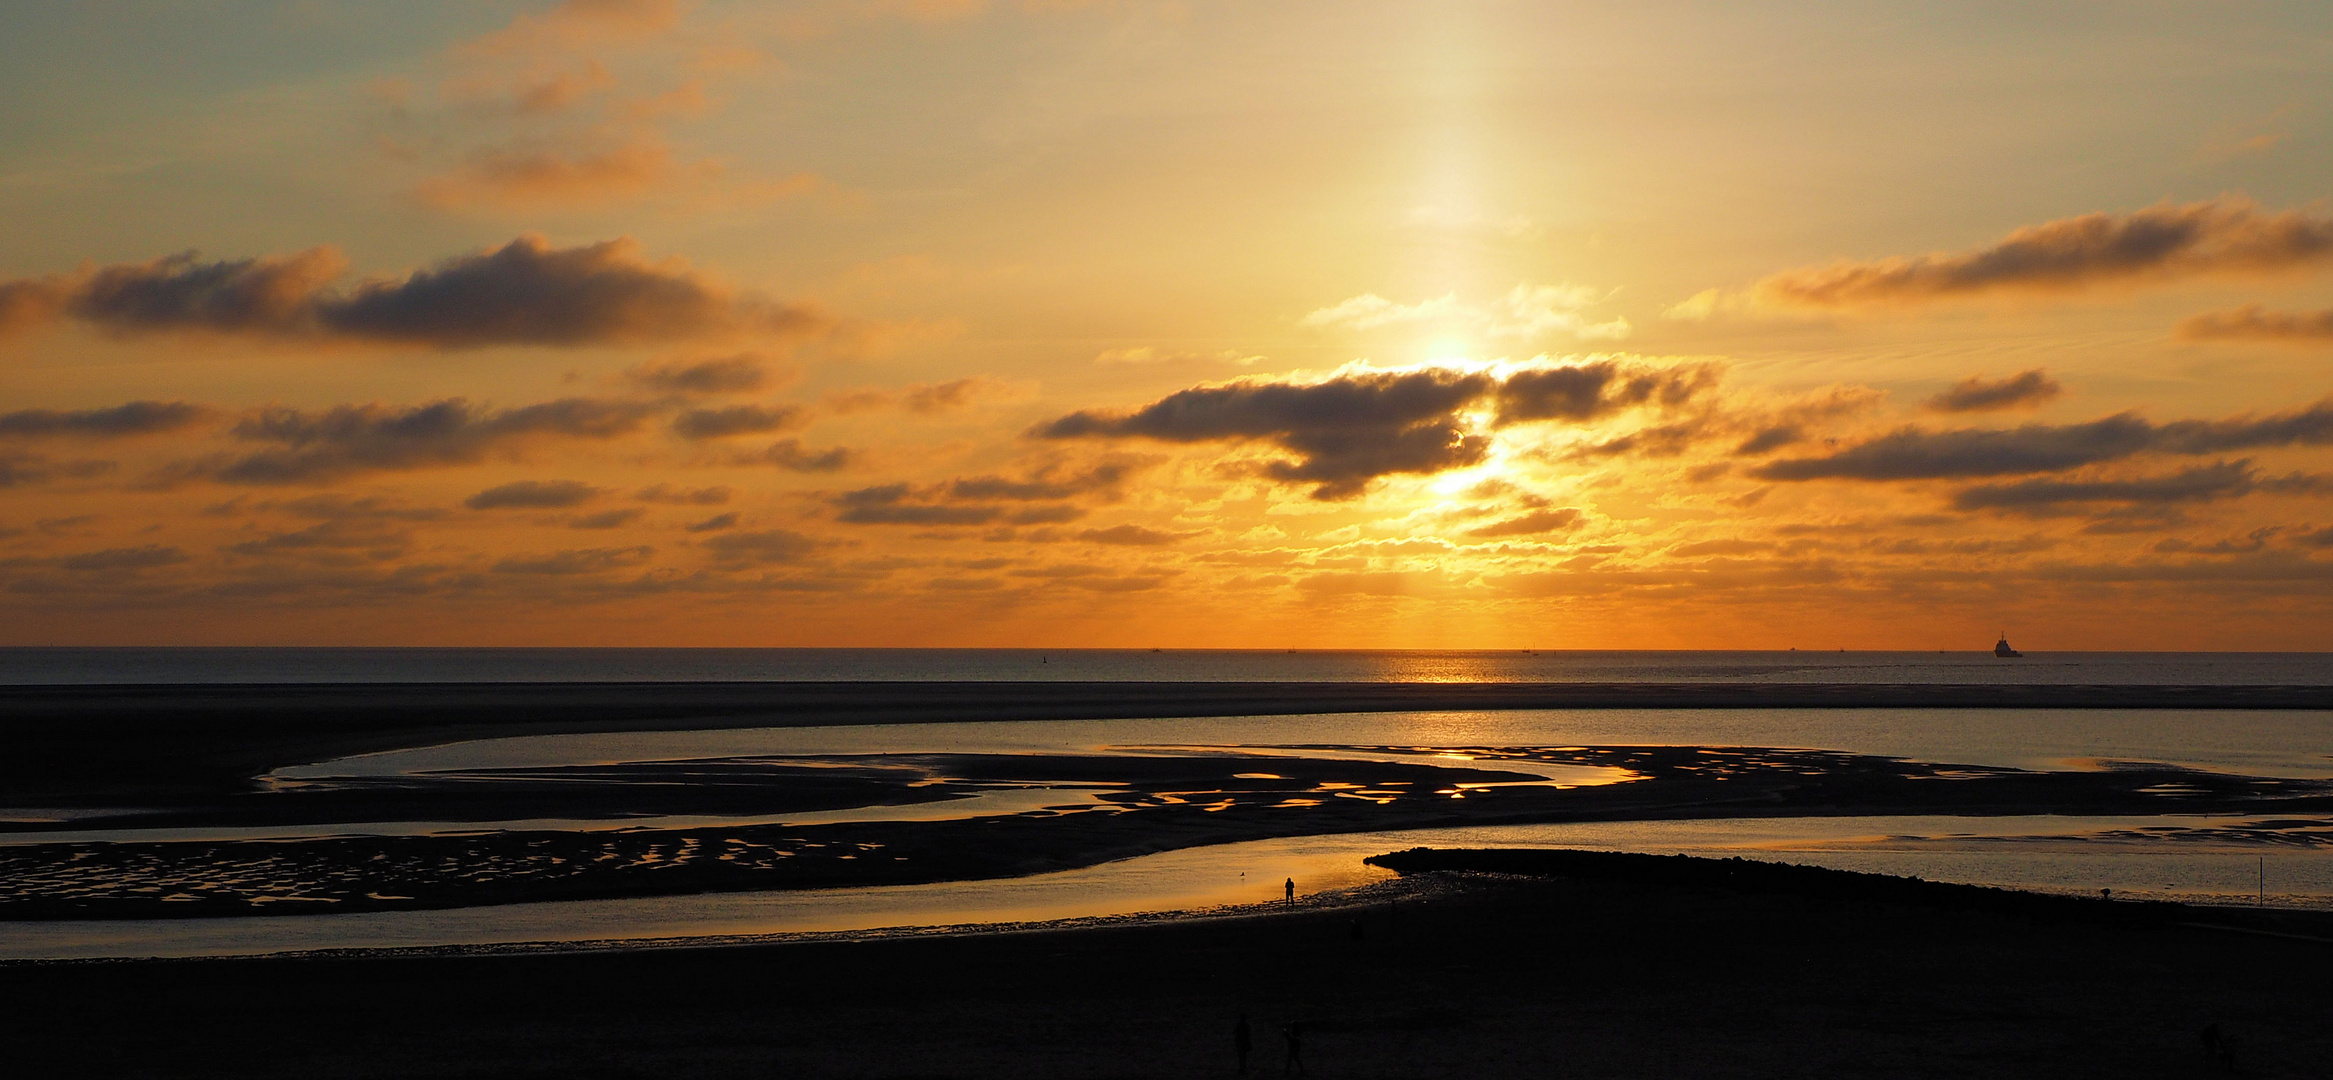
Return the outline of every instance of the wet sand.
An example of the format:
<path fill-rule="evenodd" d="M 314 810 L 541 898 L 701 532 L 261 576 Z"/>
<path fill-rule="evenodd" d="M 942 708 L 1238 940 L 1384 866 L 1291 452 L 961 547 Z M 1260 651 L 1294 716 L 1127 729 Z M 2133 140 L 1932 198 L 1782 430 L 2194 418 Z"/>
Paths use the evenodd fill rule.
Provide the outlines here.
<path fill-rule="evenodd" d="M 919 792 L 949 794 L 977 785 L 1074 781 L 1093 785 L 1080 805 L 944 820 L 860 820 L 817 824 L 734 822 L 672 828 L 467 830 L 429 836 L 315 836 L 286 840 L 60 840 L 0 847 L 0 920 L 181 918 L 432 909 L 511 903 L 735 891 L 855 887 L 995 878 L 1074 868 L 1173 849 L 1281 837 L 1468 825 L 1770 816 L 1901 814 L 1988 815 L 2333 814 L 2333 781 L 2250 777 L 2166 767 L 2044 772 L 1920 762 L 1828 751 L 1743 747 L 1308 747 L 1276 748 L 1319 757 L 1249 756 L 1227 750 L 1174 756 L 921 754 L 888 759 L 922 766 L 883 782 L 851 757 L 794 760 L 766 784 L 709 785 L 706 777 L 730 777 L 742 759 L 624 765 L 625 784 L 582 784 L 607 814 L 633 804 L 615 800 L 715 796 L 742 810 L 763 786 L 796 803 L 787 778 L 830 770 L 854 793 L 903 803 Z M 295 790 L 238 795 L 136 818 L 142 825 L 293 820 L 338 822 L 336 792 Z M 478 776 L 400 777 L 385 793 L 362 784 L 355 807 L 376 810 L 402 797 L 407 818 L 428 818 L 434 791 L 450 788 L 468 810 L 482 807 Z M 577 769 L 495 770 L 483 789 L 534 779 L 552 798 L 576 800 Z M 1595 769 L 1630 780 L 1592 786 L 1558 787 L 1531 768 Z M 1385 762 L 1336 755 L 1395 751 L 1451 754 Z"/>
<path fill-rule="evenodd" d="M 1918 708 L 2333 709 L 2333 686 L 1938 685 L 1711 683 L 1147 683 L 1133 682 L 443 684 L 0 686 L 0 793 L 19 806 L 107 805 L 244 790 L 269 768 L 351 754 L 482 738 L 586 732 L 876 723 L 1249 715 L 1426 710 L 1605 708 Z"/>
<path fill-rule="evenodd" d="M 1329 1077 L 2145 1077 L 2322 1075 L 2333 1061 L 2332 999 L 2320 974 L 2333 953 L 2322 919 L 2014 895 L 1822 871 L 1747 872 L 1743 863 L 1671 859 L 1584 864 L 1555 855 L 1410 852 L 1412 876 L 1360 895 L 1217 919 L 1146 920 L 973 934 L 564 955 L 401 956 L 0 966 L 11 1061 L 21 1075 L 309 1077 L 1198 1077 L 1235 1075 L 1231 1025 L 1243 1010 L 1255 1027 L 1254 1076 L 1282 1071 L 1281 1024 L 1302 1021 L 1305 1074 Z M 2198 1032 L 2215 1023 L 2235 1050 L 2230 1064 L 2207 1063 Z"/>

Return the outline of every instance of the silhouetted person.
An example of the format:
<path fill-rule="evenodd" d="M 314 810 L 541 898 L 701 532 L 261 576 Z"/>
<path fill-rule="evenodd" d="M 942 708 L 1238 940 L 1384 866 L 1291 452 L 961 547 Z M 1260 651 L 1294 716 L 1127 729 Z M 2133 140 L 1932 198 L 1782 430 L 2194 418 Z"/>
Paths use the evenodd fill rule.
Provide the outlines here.
<path fill-rule="evenodd" d="M 1302 1041 L 1301 1021 L 1292 1020 L 1281 1029 L 1286 1046 L 1286 1057 L 1284 1063 L 1284 1074 L 1303 1074 L 1305 1070 L 1301 1057 Z"/>
<path fill-rule="evenodd" d="M 2208 1063 L 2217 1060 L 2222 1042 L 2222 1035 L 2219 1027 L 2215 1022 L 2203 1028 L 2199 1036 L 2203 1049 L 2205 1059 Z"/>
<path fill-rule="evenodd" d="M 1233 1041 L 1238 1063 L 1239 1074 L 1243 1076 L 1247 1073 L 1249 1056 L 1252 1049 L 1252 1031 L 1247 1013 L 1242 1012 L 1239 1016 L 1233 1032 Z"/>
<path fill-rule="evenodd" d="M 1287 904 L 1292 907 L 1294 902 L 1295 894 L 1295 887 L 1292 877 L 1287 879 L 1284 885 L 1285 896 Z"/>

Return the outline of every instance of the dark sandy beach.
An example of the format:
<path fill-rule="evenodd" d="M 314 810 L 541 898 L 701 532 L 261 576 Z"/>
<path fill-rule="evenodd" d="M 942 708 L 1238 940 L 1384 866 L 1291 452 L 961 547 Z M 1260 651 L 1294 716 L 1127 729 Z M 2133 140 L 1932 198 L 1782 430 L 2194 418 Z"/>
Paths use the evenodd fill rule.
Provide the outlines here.
<path fill-rule="evenodd" d="M 1195 1077 L 1235 1075 L 1232 1026 L 1244 1010 L 1256 1032 L 1252 1075 L 1282 1074 L 1282 1024 L 1301 1021 L 1305 1074 L 1330 1077 L 2085 1077 L 2322 1076 L 2333 1063 L 2333 997 L 2322 978 L 2333 930 L 2314 919 L 2018 895 L 1814 870 L 1746 875 L 1743 864 L 1674 859 L 1592 866 L 1505 853 L 1410 855 L 1413 865 L 1444 869 L 1284 912 L 951 936 L 579 954 L 371 957 L 0 965 L 1 1011 L 20 1076 L 447 1077 Z M 2214 1024 L 2233 1053 L 2226 1064 L 2208 1060 L 2199 1034 Z"/>

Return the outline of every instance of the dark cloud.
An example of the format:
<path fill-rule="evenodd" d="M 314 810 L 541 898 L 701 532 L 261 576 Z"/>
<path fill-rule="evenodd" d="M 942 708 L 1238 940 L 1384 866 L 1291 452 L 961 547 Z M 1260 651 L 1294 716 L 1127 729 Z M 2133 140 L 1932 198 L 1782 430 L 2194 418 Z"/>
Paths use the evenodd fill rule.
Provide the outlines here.
<path fill-rule="evenodd" d="M 842 511 L 836 520 L 858 524 L 973 525 L 993 524 L 1034 525 L 1067 523 L 1084 517 L 1088 510 L 1061 501 L 1087 496 L 1109 503 L 1121 497 L 1123 484 L 1157 461 L 1133 456 L 1113 456 L 1081 467 L 1059 462 L 1045 464 L 1020 477 L 993 475 L 961 478 L 921 487 L 901 483 L 857 489 L 834 497 L 831 502 Z"/>
<path fill-rule="evenodd" d="M 1581 523 L 1583 513 L 1574 507 L 1537 510 L 1512 518 L 1488 524 L 1465 531 L 1468 536 L 1490 538 L 1535 535 L 1574 528 Z"/>
<path fill-rule="evenodd" d="M 1115 500 L 1125 481 L 1156 462 L 1146 459 L 1121 457 L 1108 459 L 1081 470 L 1057 464 L 1047 465 L 1020 479 L 990 476 L 955 479 L 942 486 L 946 499 L 971 501 L 990 500 L 1024 501 L 1064 499 L 1091 493 L 1101 493 Z"/>
<path fill-rule="evenodd" d="M 722 531 L 733 527 L 739 523 L 740 515 L 735 512 L 728 512 L 684 526 L 685 531 L 695 533 Z"/>
<path fill-rule="evenodd" d="M 2263 416 L 2247 415 L 2216 421 L 2178 421 L 2158 426 L 2130 412 L 2074 425 L 2025 425 L 2012 429 L 1962 429 L 1937 432 L 1909 426 L 1823 457 L 1773 461 L 1755 470 L 1757 476 L 1781 480 L 1832 478 L 1871 480 L 1968 478 L 2054 472 L 2125 458 L 2144 452 L 2198 455 L 2248 449 L 2333 444 L 2333 398 L 2293 412 Z"/>
<path fill-rule="evenodd" d="M 145 545 L 136 547 L 107 549 L 54 559 L 54 566 L 73 571 L 119 571 L 144 569 L 178 564 L 188 561 L 187 553 L 174 546 Z"/>
<path fill-rule="evenodd" d="M 1785 424 L 1765 428 L 1755 432 L 1735 448 L 1735 454 L 1746 456 L 1760 455 L 1802 441 L 1805 437 L 1803 429 L 1796 424 Z M 1722 474 L 1722 467 L 1718 472 L 1705 475 L 1695 475 L 1693 479 L 1699 480 Z M 1703 470 L 1694 470 L 1698 474 Z"/>
<path fill-rule="evenodd" d="M 784 439 L 773 443 L 768 447 L 741 460 L 740 464 L 767 464 L 798 472 L 833 472 L 846 468 L 857 458 L 855 452 L 841 446 L 820 450 L 807 449 L 797 439 Z"/>
<path fill-rule="evenodd" d="M 116 462 L 101 460 L 58 461 L 41 455 L 0 453 L 0 488 L 34 485 L 62 479 L 89 479 L 114 471 Z"/>
<path fill-rule="evenodd" d="M 395 558 L 405 553 L 411 542 L 410 532 L 377 519 L 341 517 L 325 520 L 303 529 L 271 534 L 260 539 L 227 546 L 221 550 L 233 554 L 262 557 L 290 554 L 333 554 L 356 552 L 376 561 Z"/>
<path fill-rule="evenodd" d="M 173 431 L 192 425 L 209 415 L 209 409 L 183 402 L 136 401 L 108 408 L 74 411 L 39 409 L 0 413 L 0 436 L 79 436 L 105 438 L 143 435 Z"/>
<path fill-rule="evenodd" d="M 2296 543 L 2310 547 L 2333 548 L 2333 525 L 2323 528 L 2303 531 L 2295 534 L 2293 538 Z"/>
<path fill-rule="evenodd" d="M 2310 312 L 2281 312 L 2267 310 L 2256 303 L 2235 309 L 2193 316 L 2179 323 L 2174 331 L 2178 337 L 2191 340 L 2255 340 L 2307 345 L 2333 342 L 2333 309 Z"/>
<path fill-rule="evenodd" d="M 563 480 L 559 481 L 521 481 L 500 485 L 477 493 L 464 500 L 464 506 L 474 510 L 509 508 L 567 508 L 577 506 L 604 494 L 602 489 L 581 481 Z"/>
<path fill-rule="evenodd" d="M 1961 510 L 1992 509 L 2029 512 L 2051 509 L 2064 504 L 2106 502 L 2158 505 L 2207 501 L 2244 495 L 2259 487 L 2256 475 L 2248 461 L 2214 463 L 2172 474 L 2131 479 L 2098 479 L 2084 480 L 2038 479 L 1968 488 L 1955 495 L 1952 505 Z"/>
<path fill-rule="evenodd" d="M 770 407 L 754 405 L 739 405 L 715 409 L 696 409 L 683 412 L 673 420 L 672 431 L 684 439 L 697 440 L 714 439 L 738 435 L 767 433 L 801 425 L 806 419 L 803 409 L 791 406 Z"/>
<path fill-rule="evenodd" d="M 937 492 L 945 492 L 945 486 L 920 492 L 903 483 L 858 489 L 835 496 L 831 501 L 840 511 L 835 520 L 855 524 L 891 524 L 937 526 L 967 526 L 997 523 L 1022 524 L 1056 524 L 1076 520 L 1088 511 L 1074 506 L 1029 506 L 1017 509 L 988 505 L 917 501 Z"/>
<path fill-rule="evenodd" d="M 2032 369 L 2003 380 L 1988 381 L 1980 377 L 1972 377 L 1956 384 L 1926 402 L 1925 407 L 1933 411 L 1953 413 L 1976 412 L 2035 407 L 2059 396 L 2063 389 L 2041 369 Z"/>
<path fill-rule="evenodd" d="M 1170 442 L 1249 441 L 1266 443 L 1295 454 L 1295 460 L 1267 462 L 1259 471 L 1281 482 L 1315 484 L 1314 498 L 1340 499 L 1359 495 L 1371 481 L 1386 475 L 1436 473 L 1480 463 L 1491 441 L 1465 413 L 1487 402 L 1496 408 L 1490 426 L 1541 420 L 1586 420 L 1638 404 L 1682 402 L 1715 377 L 1706 369 L 1634 369 L 1610 361 L 1523 369 L 1500 375 L 1446 368 L 1345 373 L 1310 384 L 1251 380 L 1184 390 L 1129 413 L 1080 411 L 1039 426 L 1030 433 L 1037 438 L 1140 437 Z"/>
<path fill-rule="evenodd" d="M 1589 421 L 1629 407 L 1652 403 L 1676 407 L 1716 383 L 1718 369 L 1702 364 L 1659 369 L 1627 368 L 1614 361 L 1521 369 L 1502 380 L 1495 395 L 1501 423 L 1541 420 Z"/>
<path fill-rule="evenodd" d="M 1991 246 L 1968 252 L 1836 264 L 1781 273 L 1757 284 L 1759 297 L 1777 304 L 1832 308 L 1910 304 L 1951 297 L 2003 291 L 2068 291 L 2101 285 L 2219 273 L 2274 271 L 2333 258 L 2333 221 L 2298 211 L 2267 213 L 2245 200 L 2224 199 L 2178 205 L 2162 204 L 2124 215 L 2093 213 L 2018 229 Z"/>
<path fill-rule="evenodd" d="M 826 322 L 811 312 L 744 297 L 682 266 L 646 261 L 629 238 L 562 249 L 530 234 L 495 249 L 459 256 L 401 278 L 366 280 L 344 290 L 329 287 L 346 269 L 340 254 L 326 247 L 284 256 L 205 262 L 192 253 L 97 268 L 73 276 L 0 282 L 0 330 L 64 316 L 117 333 L 201 332 L 310 340 L 337 340 L 416 345 L 452 350 L 507 345 L 577 345 L 677 340 L 746 332 L 787 334 L 814 331 Z"/>
<path fill-rule="evenodd" d="M 284 500 L 273 500 L 257 504 L 255 509 L 276 510 L 312 519 L 335 520 L 389 520 L 414 522 L 442 520 L 449 516 L 448 512 L 434 507 L 413 507 L 394 503 L 376 496 L 354 497 L 336 494 L 319 494 Z M 225 506 L 237 507 L 244 501 L 242 496 Z"/>
<path fill-rule="evenodd" d="M 787 530 L 761 530 L 717 535 L 701 542 L 701 546 L 714 555 L 718 561 L 730 565 L 797 563 L 820 547 L 818 540 Z"/>
<path fill-rule="evenodd" d="M 692 489 L 684 489 L 661 483 L 638 490 L 633 497 L 645 502 L 675 505 L 721 505 L 728 502 L 733 493 L 729 487 L 720 486 Z"/>
<path fill-rule="evenodd" d="M 648 561 L 655 549 L 646 545 L 626 548 L 573 549 L 538 555 L 513 555 L 496 562 L 492 569 L 498 573 L 529 575 L 582 575 L 636 566 Z"/>
<path fill-rule="evenodd" d="M 571 519 L 568 523 L 569 527 L 577 529 L 598 530 L 619 528 L 641 518 L 646 512 L 638 508 L 615 508 Z"/>
<path fill-rule="evenodd" d="M 676 394 L 707 395 L 750 392 L 761 389 L 771 381 L 765 358 L 749 353 L 729 357 L 688 362 L 668 361 L 638 366 L 625 372 L 626 379 L 646 390 Z"/>
<path fill-rule="evenodd" d="M 609 439 L 636 431 L 656 410 L 655 405 L 574 397 L 509 410 L 488 410 L 456 398 L 405 408 L 377 404 L 343 405 L 317 413 L 278 406 L 262 410 L 237 423 L 231 433 L 243 441 L 278 444 L 250 454 L 182 464 L 164 471 L 160 481 L 206 478 L 228 483 L 262 485 L 323 482 L 358 473 L 466 465 L 483 460 L 489 452 L 544 438 Z"/>

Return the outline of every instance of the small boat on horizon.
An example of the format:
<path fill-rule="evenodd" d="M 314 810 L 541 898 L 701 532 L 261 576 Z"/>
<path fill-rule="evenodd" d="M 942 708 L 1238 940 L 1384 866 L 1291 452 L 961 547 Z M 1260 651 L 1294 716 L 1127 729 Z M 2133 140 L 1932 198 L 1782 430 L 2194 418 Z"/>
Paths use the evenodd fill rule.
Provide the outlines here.
<path fill-rule="evenodd" d="M 2010 646 L 2004 631 L 1993 650 L 1993 654 L 2000 658 L 2020 658 L 2024 655 Z"/>

